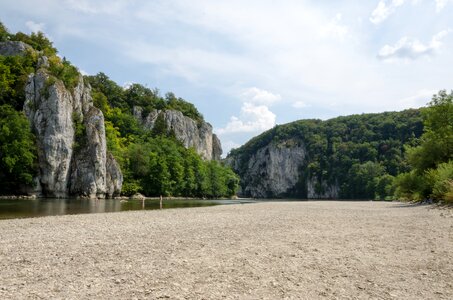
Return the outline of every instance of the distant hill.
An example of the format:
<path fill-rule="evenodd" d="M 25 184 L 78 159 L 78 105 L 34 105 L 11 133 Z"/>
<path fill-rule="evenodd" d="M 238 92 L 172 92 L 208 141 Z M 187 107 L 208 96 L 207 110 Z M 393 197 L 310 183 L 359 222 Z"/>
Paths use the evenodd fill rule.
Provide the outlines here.
<path fill-rule="evenodd" d="M 240 187 L 240 195 L 260 198 L 281 197 L 347 199 L 357 199 L 384 198 L 389 194 L 393 177 L 410 169 L 404 158 L 405 146 L 417 144 L 423 132 L 423 124 L 420 110 L 412 109 L 399 112 L 390 112 L 345 116 L 324 121 L 318 120 L 302 120 L 277 126 L 252 139 L 240 148 L 232 150 L 225 161 L 241 176 Z"/>

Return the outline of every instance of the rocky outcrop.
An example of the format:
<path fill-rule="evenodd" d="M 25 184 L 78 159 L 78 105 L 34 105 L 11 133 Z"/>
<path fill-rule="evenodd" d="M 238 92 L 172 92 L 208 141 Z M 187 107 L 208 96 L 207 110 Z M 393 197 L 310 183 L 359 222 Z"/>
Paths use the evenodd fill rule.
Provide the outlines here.
<path fill-rule="evenodd" d="M 146 129 L 151 130 L 154 128 L 159 117 L 163 118 L 168 132 L 174 133 L 177 139 L 182 142 L 186 148 L 193 148 L 206 160 L 219 160 L 222 153 L 220 141 L 215 134 L 213 134 L 212 126 L 204 121 L 198 122 L 182 114 L 182 112 L 173 110 L 154 110 L 144 117 L 142 107 L 134 107 L 133 114 Z"/>
<path fill-rule="evenodd" d="M 260 149 L 250 157 L 247 163 L 245 172 L 241 178 L 242 187 L 241 192 L 243 196 L 259 198 L 274 197 L 285 197 L 289 192 L 297 183 L 299 176 L 299 169 L 303 163 L 305 158 L 305 150 L 303 145 L 289 146 L 289 143 L 275 144 L 271 143 Z M 234 170 L 238 168 L 238 164 L 233 161 L 229 161 Z"/>
<path fill-rule="evenodd" d="M 240 175 L 241 179 L 239 195 L 244 197 L 263 198 L 301 197 L 310 199 L 325 198 L 338 198 L 338 187 L 329 185 L 325 183 L 320 184 L 314 179 L 306 179 L 303 173 L 307 163 L 307 153 L 304 145 L 301 141 L 290 139 L 276 143 L 271 142 L 258 149 L 248 157 L 244 157 L 241 155 L 229 156 L 225 161 L 229 165 Z"/>
<path fill-rule="evenodd" d="M 64 86 L 63 82 L 49 75 L 46 69 L 42 67 L 34 74 L 30 75 L 26 88 L 26 100 L 24 106 L 24 110 L 30 122 L 32 129 L 37 137 L 39 169 L 39 184 L 43 195 L 51 197 L 64 197 L 72 195 L 90 198 L 97 198 L 111 197 L 121 192 L 122 176 L 119 167 L 112 156 L 107 153 L 103 113 L 93 105 L 89 86 L 85 85 L 82 76 L 79 76 L 78 84 L 71 92 Z"/>
<path fill-rule="evenodd" d="M 221 143 L 217 135 L 213 134 L 212 137 L 212 159 L 215 160 L 219 161 L 221 158 L 222 153 L 223 151 L 221 145 Z"/>
<path fill-rule="evenodd" d="M 116 161 L 111 153 L 107 153 L 106 168 L 106 195 L 109 199 L 115 196 L 118 196 L 122 188 L 123 176 L 119 165 Z"/>
<path fill-rule="evenodd" d="M 0 55 L 7 56 L 23 55 L 25 54 L 27 50 L 32 50 L 32 47 L 20 41 L 8 41 L 4 42 L 0 42 Z"/>

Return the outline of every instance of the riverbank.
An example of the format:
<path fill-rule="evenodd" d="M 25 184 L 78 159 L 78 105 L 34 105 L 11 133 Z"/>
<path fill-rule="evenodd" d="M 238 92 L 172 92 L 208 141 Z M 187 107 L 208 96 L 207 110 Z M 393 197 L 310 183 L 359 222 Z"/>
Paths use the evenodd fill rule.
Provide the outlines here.
<path fill-rule="evenodd" d="M 285 298 L 362 298 L 451 299 L 453 295 L 451 276 L 453 272 L 453 213 L 449 210 L 434 209 L 430 206 L 415 206 L 398 203 L 376 202 L 282 202 L 221 206 L 202 208 L 78 215 L 0 221 L 0 278 L 0 299 L 35 298 L 110 299 L 156 298 L 187 299 L 252 298 L 278 299 Z"/>

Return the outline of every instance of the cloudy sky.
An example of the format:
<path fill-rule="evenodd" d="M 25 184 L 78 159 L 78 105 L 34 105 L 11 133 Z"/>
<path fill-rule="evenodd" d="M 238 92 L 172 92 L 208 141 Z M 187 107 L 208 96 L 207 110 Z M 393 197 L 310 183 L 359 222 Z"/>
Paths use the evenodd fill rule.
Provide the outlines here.
<path fill-rule="evenodd" d="M 44 31 L 61 53 L 84 73 L 95 74 L 101 70 L 122 86 L 135 81 L 151 88 L 157 87 L 164 95 L 168 90 L 195 104 L 220 137 L 225 152 L 244 143 L 250 138 L 275 125 L 305 118 L 327 118 L 356 113 L 378 112 L 424 106 L 439 89 L 453 89 L 453 0 L 370 0 L 366 1 L 290 0 L 274 1 L 266 0 L 230 1 L 212 0 L 132 0 L 128 1 L 108 0 L 13 0 L 0 0 L 0 20 L 13 32 Z"/>

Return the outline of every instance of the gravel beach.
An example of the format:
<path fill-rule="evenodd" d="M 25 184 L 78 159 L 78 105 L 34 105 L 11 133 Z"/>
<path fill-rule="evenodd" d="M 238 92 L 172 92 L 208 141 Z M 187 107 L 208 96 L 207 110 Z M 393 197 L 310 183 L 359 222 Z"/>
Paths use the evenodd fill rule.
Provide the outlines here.
<path fill-rule="evenodd" d="M 453 211 L 426 205 L 413 206 L 401 203 L 316 201 L 312 202 L 278 202 L 155 211 L 143 211 L 5 220 L 0 221 L 0 299 L 238 299 L 315 299 L 319 298 L 358 299 L 453 299 Z"/>

